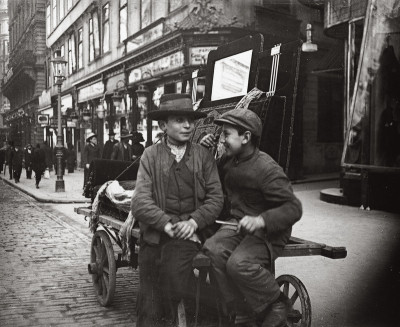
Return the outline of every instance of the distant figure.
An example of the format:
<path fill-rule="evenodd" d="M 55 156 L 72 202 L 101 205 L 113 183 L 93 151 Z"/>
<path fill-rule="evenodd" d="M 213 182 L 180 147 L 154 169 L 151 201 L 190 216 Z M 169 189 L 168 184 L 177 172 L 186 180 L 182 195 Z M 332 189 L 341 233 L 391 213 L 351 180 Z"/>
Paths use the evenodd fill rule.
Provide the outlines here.
<path fill-rule="evenodd" d="M 82 161 L 84 168 L 84 187 L 89 177 L 89 172 L 90 164 L 93 159 L 96 159 L 101 158 L 101 151 L 97 144 L 97 136 L 95 133 L 91 132 L 86 139 L 87 144 L 85 145 L 82 156 Z"/>
<path fill-rule="evenodd" d="M 41 147 L 44 151 L 46 156 L 46 167 L 47 169 L 48 167 L 49 171 L 53 170 L 53 164 L 52 151 L 47 142 L 48 141 L 44 141 L 43 144 L 43 146 Z"/>
<path fill-rule="evenodd" d="M 4 169 L 4 175 L 5 173 L 5 168 L 4 166 L 6 153 L 7 147 L 6 143 L 5 141 L 2 148 L 0 148 L 0 175 L 3 171 L 3 167 Z"/>
<path fill-rule="evenodd" d="M 13 174 L 15 182 L 15 183 L 19 183 L 22 170 L 23 162 L 23 154 L 21 149 L 19 146 L 15 146 L 12 160 Z"/>
<path fill-rule="evenodd" d="M 134 157 L 133 159 L 135 159 L 143 154 L 144 150 L 144 146 L 139 142 L 143 142 L 145 141 L 143 137 L 142 133 L 135 131 L 132 134 L 132 153 Z"/>
<path fill-rule="evenodd" d="M 8 179 L 12 180 L 13 178 L 13 158 L 15 150 L 14 149 L 14 142 L 9 140 L 8 145 L 6 152 L 5 161 L 9 168 L 9 172 L 10 178 Z"/>
<path fill-rule="evenodd" d="M 73 173 L 76 163 L 76 154 L 73 146 L 72 143 L 68 143 L 67 146 L 66 162 L 67 168 L 68 173 Z"/>
<path fill-rule="evenodd" d="M 114 145 L 113 150 L 111 157 L 112 160 L 127 161 L 132 161 L 133 159 L 132 146 L 128 143 L 129 139 L 133 136 L 126 129 L 122 129 L 121 134 L 121 141 L 118 143 Z"/>
<path fill-rule="evenodd" d="M 32 169 L 33 151 L 31 143 L 30 145 L 29 143 L 26 147 L 24 154 L 24 160 L 25 164 L 26 176 L 27 179 L 31 179 L 32 173 Z"/>
<path fill-rule="evenodd" d="M 102 158 L 105 159 L 111 159 L 112 154 L 113 150 L 113 146 L 119 142 L 116 140 L 115 139 L 115 135 L 116 135 L 114 131 L 110 130 L 109 134 L 109 139 L 105 144 L 103 150 Z"/>
<path fill-rule="evenodd" d="M 37 144 L 35 149 L 33 152 L 32 167 L 35 173 L 36 188 L 38 189 L 39 188 L 39 184 L 41 180 L 42 175 L 43 175 L 46 168 L 46 155 L 44 149 L 40 148 L 40 144 Z"/>

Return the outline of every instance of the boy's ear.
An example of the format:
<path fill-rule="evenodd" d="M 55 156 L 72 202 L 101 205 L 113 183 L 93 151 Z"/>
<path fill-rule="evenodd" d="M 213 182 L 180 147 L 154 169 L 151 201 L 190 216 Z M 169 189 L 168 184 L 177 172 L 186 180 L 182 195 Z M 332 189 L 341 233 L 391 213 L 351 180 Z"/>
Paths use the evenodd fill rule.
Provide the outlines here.
<path fill-rule="evenodd" d="M 252 135 L 250 131 L 245 131 L 243 135 L 243 137 L 242 144 L 246 144 L 250 142 Z"/>
<path fill-rule="evenodd" d="M 166 121 L 163 120 L 159 120 L 158 123 L 159 126 L 162 131 L 165 132 L 166 128 Z"/>

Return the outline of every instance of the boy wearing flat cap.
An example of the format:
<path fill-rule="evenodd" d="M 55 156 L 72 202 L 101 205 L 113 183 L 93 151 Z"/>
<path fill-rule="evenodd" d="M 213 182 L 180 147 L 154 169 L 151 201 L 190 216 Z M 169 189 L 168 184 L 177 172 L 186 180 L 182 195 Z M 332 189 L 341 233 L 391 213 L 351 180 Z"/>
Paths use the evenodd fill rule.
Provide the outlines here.
<path fill-rule="evenodd" d="M 236 315 L 235 324 L 239 324 L 245 317 L 250 318 L 267 327 L 286 326 L 286 319 L 291 306 L 288 298 L 282 293 L 271 271 L 271 264 L 282 252 L 291 235 L 292 225 L 300 219 L 302 214 L 301 202 L 294 195 L 289 181 L 282 169 L 269 155 L 259 150 L 258 146 L 262 130 L 261 119 L 249 109 L 234 109 L 223 114 L 214 122 L 222 126 L 220 141 L 225 149 L 225 153 L 220 159 L 218 165 L 224 190 L 226 205 L 229 212 L 226 220 L 237 223 L 237 227 L 224 225 L 210 238 L 206 241 L 203 248 L 206 254 L 211 258 L 213 274 L 229 315 Z M 201 142 L 205 146 L 215 146 L 215 140 L 208 134 Z"/>
<path fill-rule="evenodd" d="M 159 109 L 148 113 L 148 118 L 159 121 L 159 126 L 167 136 L 163 140 L 145 149 L 141 159 L 137 177 L 135 193 L 132 199 L 131 207 L 133 216 L 140 222 L 141 242 L 139 253 L 139 276 L 140 284 L 138 296 L 138 317 L 137 326 L 146 326 L 163 325 L 159 320 L 162 314 L 155 303 L 158 299 L 157 292 L 158 285 L 167 299 L 174 316 L 179 301 L 192 296 L 193 269 L 192 260 L 201 248 L 201 232 L 215 221 L 223 207 L 223 195 L 215 161 L 209 151 L 199 144 L 191 144 L 189 140 L 194 127 L 194 120 L 205 116 L 205 114 L 193 110 L 191 97 L 187 94 L 166 94 L 161 97 Z"/>

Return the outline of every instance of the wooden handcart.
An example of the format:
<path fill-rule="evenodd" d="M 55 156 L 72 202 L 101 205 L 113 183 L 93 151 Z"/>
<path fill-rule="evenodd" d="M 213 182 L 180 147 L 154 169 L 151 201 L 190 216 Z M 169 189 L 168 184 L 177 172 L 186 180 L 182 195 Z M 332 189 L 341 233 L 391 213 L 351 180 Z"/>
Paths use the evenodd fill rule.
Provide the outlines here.
<path fill-rule="evenodd" d="M 98 219 L 100 228 L 97 229 L 92 238 L 90 256 L 90 262 L 88 265 L 88 270 L 91 275 L 96 296 L 99 302 L 103 306 L 107 306 L 111 304 L 114 297 L 116 285 L 116 273 L 119 268 L 125 267 L 129 267 L 130 263 L 122 259 L 122 253 L 115 253 L 112 240 L 122 249 L 122 244 L 118 233 L 122 226 L 123 222 L 108 215 L 100 214 Z M 289 326 L 311 327 L 311 305 L 309 296 L 303 283 L 296 277 L 292 275 L 282 275 L 276 278 L 282 291 L 289 297 L 293 305 L 293 309 L 289 315 Z M 285 247 L 281 257 L 313 256 L 318 255 L 333 259 L 341 259 L 346 257 L 347 251 L 345 247 L 333 247 L 320 243 L 313 242 L 291 236 L 289 243 Z M 197 293 L 197 303 L 199 300 L 200 283 L 204 281 L 210 266 L 210 259 L 200 252 L 193 260 L 193 268 L 198 269 L 199 273 Z M 75 208 L 76 213 L 89 217 L 93 215 L 91 208 L 83 207 Z M 139 230 L 134 228 L 131 235 L 134 242 L 139 239 Z M 184 320 L 181 316 L 179 326 L 185 326 Z M 198 302 L 196 306 L 196 311 L 198 311 Z"/>

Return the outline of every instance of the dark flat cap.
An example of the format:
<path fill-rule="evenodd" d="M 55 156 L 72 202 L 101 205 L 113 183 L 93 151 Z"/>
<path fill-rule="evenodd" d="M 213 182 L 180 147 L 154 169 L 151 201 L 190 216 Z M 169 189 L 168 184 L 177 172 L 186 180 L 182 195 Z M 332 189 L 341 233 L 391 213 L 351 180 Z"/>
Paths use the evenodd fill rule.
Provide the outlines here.
<path fill-rule="evenodd" d="M 260 137 L 262 132 L 262 123 L 260 117 L 252 111 L 248 109 L 233 109 L 221 115 L 218 119 L 214 120 L 215 124 L 222 125 L 223 123 L 227 123 L 235 126 L 239 126 L 250 132 L 254 135 Z"/>

